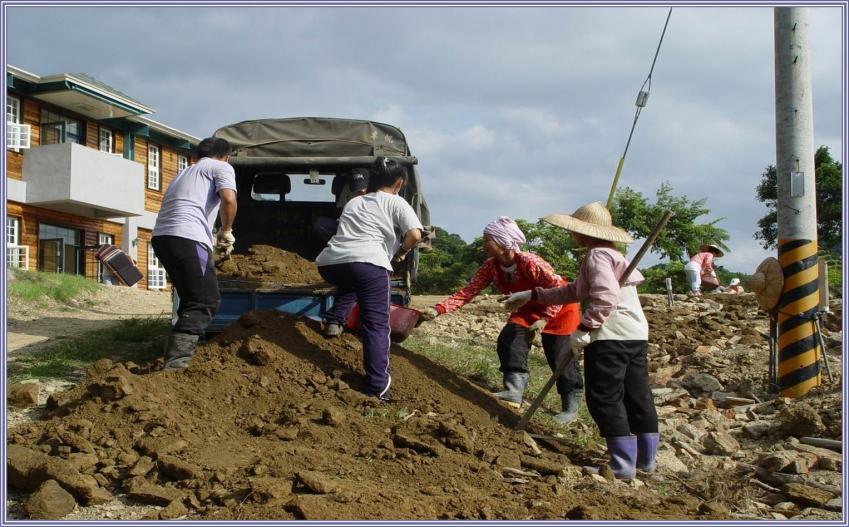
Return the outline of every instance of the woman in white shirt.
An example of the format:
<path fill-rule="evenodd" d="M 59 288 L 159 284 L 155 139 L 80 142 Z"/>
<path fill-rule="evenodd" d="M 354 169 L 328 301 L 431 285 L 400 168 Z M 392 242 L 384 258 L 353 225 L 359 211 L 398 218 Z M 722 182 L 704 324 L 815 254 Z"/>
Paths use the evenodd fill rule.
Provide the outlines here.
<path fill-rule="evenodd" d="M 391 260 L 403 258 L 421 239 L 422 226 L 412 207 L 398 194 L 408 178 L 407 170 L 396 161 L 379 156 L 369 178 L 369 193 L 353 198 L 346 204 L 339 221 L 337 232 L 316 259 L 320 275 L 336 287 L 334 306 L 325 314 L 325 335 L 329 337 L 339 336 L 355 302 L 359 304 L 363 346 L 363 363 L 366 376 L 366 393 L 388 401 L 391 381 L 389 370 L 390 326 L 390 286 Z"/>

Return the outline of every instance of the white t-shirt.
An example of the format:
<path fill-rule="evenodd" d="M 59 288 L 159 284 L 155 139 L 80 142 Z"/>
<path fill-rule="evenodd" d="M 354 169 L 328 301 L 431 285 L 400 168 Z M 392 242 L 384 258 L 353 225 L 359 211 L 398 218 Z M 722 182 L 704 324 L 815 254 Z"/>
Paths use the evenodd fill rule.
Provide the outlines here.
<path fill-rule="evenodd" d="M 422 225 L 411 206 L 400 196 L 384 192 L 378 191 L 350 199 L 346 205 L 340 218 L 336 233 L 316 259 L 317 265 L 322 266 L 357 262 L 368 263 L 391 270 L 391 258 L 401 245 L 404 235 L 412 228 L 422 229 Z"/>
<path fill-rule="evenodd" d="M 219 191 L 225 189 L 236 191 L 235 171 L 229 163 L 212 158 L 205 157 L 182 171 L 169 186 L 163 198 L 152 236 L 175 236 L 197 241 L 212 249 L 213 245 L 211 226 L 217 213 L 220 202 Z"/>

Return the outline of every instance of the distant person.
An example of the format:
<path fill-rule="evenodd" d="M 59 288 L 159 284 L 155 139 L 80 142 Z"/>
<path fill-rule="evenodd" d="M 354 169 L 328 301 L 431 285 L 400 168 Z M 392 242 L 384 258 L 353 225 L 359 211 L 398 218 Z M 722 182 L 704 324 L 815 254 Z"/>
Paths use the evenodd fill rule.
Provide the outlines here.
<path fill-rule="evenodd" d="M 313 227 L 314 231 L 322 241 L 327 242 L 331 239 L 336 232 L 338 225 L 339 219 L 345 206 L 352 198 L 363 195 L 367 192 L 369 177 L 368 171 L 364 169 L 354 169 L 348 177 L 347 184 L 341 186 L 336 199 L 336 216 L 332 218 L 325 216 L 317 217 L 313 223 Z"/>
<path fill-rule="evenodd" d="M 213 255 L 213 246 L 218 253 L 229 254 L 235 242 L 232 230 L 237 210 L 235 172 L 228 162 L 232 146 L 222 138 L 206 138 L 199 143 L 197 150 L 198 161 L 178 174 L 165 193 L 152 235 L 151 243 L 157 257 L 164 267 L 180 299 L 176 321 L 168 338 L 165 354 L 165 370 L 181 369 L 188 366 L 199 339 L 205 332 L 217 310 L 220 300 Z M 214 242 L 209 218 L 213 217 L 219 206 L 220 226 Z"/>
<path fill-rule="evenodd" d="M 345 205 L 336 232 L 315 260 L 322 277 L 336 287 L 333 307 L 325 315 L 325 337 L 335 337 L 341 334 L 355 302 L 359 303 L 359 314 L 362 326 L 363 352 L 363 365 L 366 376 L 366 394 L 388 401 L 391 378 L 389 370 L 390 334 L 390 276 L 393 260 L 399 261 L 421 240 L 423 227 L 411 206 L 398 194 L 408 179 L 407 169 L 395 161 L 378 156 L 369 179 L 369 192 Z"/>
<path fill-rule="evenodd" d="M 502 215 L 484 228 L 484 248 L 489 256 L 466 286 L 434 306 L 424 309 L 421 317 L 426 321 L 461 308 L 492 283 L 503 295 L 539 287 L 549 288 L 565 285 L 567 280 L 557 274 L 549 263 L 536 254 L 521 251 L 521 245 L 527 240 L 513 219 Z M 511 313 L 497 340 L 497 348 L 504 389 L 494 395 L 500 399 L 520 405 L 529 380 L 528 355 L 535 335 L 541 333 L 544 354 L 551 369 L 555 370 L 561 356 L 568 355 L 570 334 L 577 328 L 579 319 L 579 306 L 573 302 L 564 306 L 546 306 L 536 302 L 530 302 Z M 575 361 L 555 382 L 561 399 L 561 411 L 553 419 L 560 424 L 568 424 L 578 415 L 583 389 L 583 382 Z"/>
<path fill-rule="evenodd" d="M 725 292 L 731 294 L 740 294 L 745 292 L 743 286 L 742 286 L 739 278 L 733 278 L 730 282 L 728 287 L 727 287 Z"/>
<path fill-rule="evenodd" d="M 587 406 L 602 435 L 606 440 L 610 467 L 617 479 L 634 479 L 637 470 L 654 471 L 659 438 L 658 419 L 650 386 L 647 353 L 649 327 L 635 287 L 645 279 L 637 269 L 621 280 L 629 264 L 615 244 L 634 241 L 628 233 L 612 224 L 610 213 L 603 204 L 597 202 L 580 207 L 571 215 L 555 215 L 549 217 L 551 223 L 568 231 L 578 246 L 588 248 L 575 281 L 566 285 L 553 288 L 537 288 L 512 294 L 504 300 L 505 309 L 516 309 L 532 300 L 547 306 L 580 301 L 584 307 L 578 328 L 571 336 L 571 351 L 577 358 L 583 350 L 585 362 Z"/>
<path fill-rule="evenodd" d="M 713 260 L 724 255 L 723 251 L 715 245 L 709 244 L 702 244 L 698 252 L 690 255 L 690 261 L 684 266 L 684 271 L 688 281 L 690 289 L 690 294 L 696 296 L 701 296 L 702 281 L 710 282 L 715 286 L 719 285 L 716 273 L 713 266 Z"/>

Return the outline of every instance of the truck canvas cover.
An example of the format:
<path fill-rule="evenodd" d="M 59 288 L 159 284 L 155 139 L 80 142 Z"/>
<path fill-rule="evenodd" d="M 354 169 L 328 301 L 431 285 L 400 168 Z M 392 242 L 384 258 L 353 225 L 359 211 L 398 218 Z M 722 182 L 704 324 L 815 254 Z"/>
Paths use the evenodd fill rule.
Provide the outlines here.
<path fill-rule="evenodd" d="M 222 127 L 215 132 L 214 136 L 227 140 L 234 148 L 229 162 L 237 169 L 251 167 L 255 168 L 289 166 L 311 167 L 316 166 L 370 166 L 378 156 L 392 157 L 407 166 L 410 178 L 401 194 L 410 204 L 425 227 L 431 226 L 429 210 L 423 195 L 419 175 L 416 169 L 417 159 L 411 155 L 405 136 L 397 127 L 375 121 L 317 117 L 299 117 L 250 120 Z"/>

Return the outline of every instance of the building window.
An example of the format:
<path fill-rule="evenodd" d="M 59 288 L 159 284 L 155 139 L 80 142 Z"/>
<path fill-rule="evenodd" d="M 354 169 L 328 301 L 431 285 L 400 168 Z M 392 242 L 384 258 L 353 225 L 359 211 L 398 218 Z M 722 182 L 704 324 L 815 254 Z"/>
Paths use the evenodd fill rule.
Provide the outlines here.
<path fill-rule="evenodd" d="M 29 247 L 20 245 L 20 218 L 11 216 L 7 216 L 7 231 L 6 248 L 7 266 L 11 268 L 29 269 Z"/>
<path fill-rule="evenodd" d="M 7 131 L 6 142 L 7 148 L 17 152 L 22 148 L 29 148 L 30 144 L 31 127 L 27 124 L 21 124 L 21 101 L 18 97 L 7 96 Z"/>
<path fill-rule="evenodd" d="M 178 158 L 178 173 L 182 172 L 184 170 L 188 167 L 188 158 L 187 156 L 179 155 Z"/>
<path fill-rule="evenodd" d="M 59 273 L 76 274 L 80 275 L 84 274 L 84 257 L 83 232 L 77 229 L 61 226 L 40 223 L 38 233 L 38 270 L 42 271 Z"/>
<path fill-rule="evenodd" d="M 98 280 L 100 283 L 112 285 L 118 285 L 118 282 L 116 278 L 98 258 L 97 264 L 98 274 Z M 114 239 L 113 235 L 99 232 L 98 235 L 98 245 L 114 245 Z"/>
<path fill-rule="evenodd" d="M 100 127 L 99 132 L 99 150 L 103 152 L 112 153 L 113 151 L 113 134 L 112 130 L 105 128 Z"/>
<path fill-rule="evenodd" d="M 148 149 L 148 188 L 155 190 L 160 190 L 160 149 L 156 146 L 150 145 Z"/>
<path fill-rule="evenodd" d="M 42 109 L 40 122 L 41 128 L 41 145 L 68 143 L 84 144 L 84 139 L 83 132 L 84 128 L 81 121 L 66 116 L 46 109 Z"/>
<path fill-rule="evenodd" d="M 11 96 L 7 96 L 7 123 L 21 123 L 21 103 L 19 98 Z"/>
<path fill-rule="evenodd" d="M 7 216 L 7 245 L 18 245 L 20 240 L 20 218 L 12 216 Z"/>
<path fill-rule="evenodd" d="M 148 244 L 148 288 L 160 290 L 166 288 L 166 271 L 161 265 L 153 250 L 152 244 Z"/>

